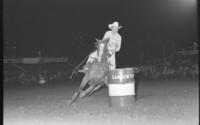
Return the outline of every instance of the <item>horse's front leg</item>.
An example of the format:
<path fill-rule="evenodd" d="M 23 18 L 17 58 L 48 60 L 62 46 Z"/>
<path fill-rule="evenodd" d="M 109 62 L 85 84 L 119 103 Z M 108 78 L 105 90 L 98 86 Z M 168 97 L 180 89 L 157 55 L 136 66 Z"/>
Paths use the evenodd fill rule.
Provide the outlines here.
<path fill-rule="evenodd" d="M 100 83 L 99 85 L 95 86 L 93 90 L 92 90 L 86 95 L 89 96 L 91 95 L 102 86 Z"/>
<path fill-rule="evenodd" d="M 94 88 L 91 92 L 90 90 L 90 93 L 86 96 L 90 96 L 92 94 L 105 84 L 107 86 L 108 86 L 107 82 L 108 84 L 107 80 L 107 76 L 105 76 L 102 81 L 102 78 L 99 78 L 101 79 L 95 82 L 98 83 Z"/>
<path fill-rule="evenodd" d="M 86 90 L 82 91 L 79 96 L 80 98 L 84 98 L 86 96 L 93 90 L 95 86 L 89 86 Z"/>
<path fill-rule="evenodd" d="M 87 75 L 85 76 L 84 77 L 79 88 L 77 92 L 73 94 L 72 98 L 69 103 L 70 104 L 72 104 L 80 95 L 80 93 L 84 92 L 81 90 L 85 87 L 89 80 L 89 76 Z"/>

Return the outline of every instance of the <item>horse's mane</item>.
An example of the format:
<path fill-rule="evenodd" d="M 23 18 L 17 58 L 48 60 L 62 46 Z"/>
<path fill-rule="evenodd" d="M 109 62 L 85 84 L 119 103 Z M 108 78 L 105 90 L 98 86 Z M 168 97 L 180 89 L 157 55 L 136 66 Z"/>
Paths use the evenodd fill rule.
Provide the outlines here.
<path fill-rule="evenodd" d="M 97 49 L 97 54 L 99 50 L 99 45 L 101 44 L 105 44 L 105 45 L 103 49 L 102 59 L 101 57 L 102 61 L 101 62 L 97 62 L 99 61 L 95 58 L 96 59 L 92 62 L 88 62 L 84 67 L 88 67 L 90 70 L 92 67 L 92 65 L 94 65 L 98 63 L 98 65 L 102 64 L 106 65 L 103 63 L 108 63 L 108 60 L 107 62 L 109 52 L 108 51 L 107 44 L 109 41 L 109 39 L 101 40 L 97 40 L 96 38 L 95 46 Z"/>

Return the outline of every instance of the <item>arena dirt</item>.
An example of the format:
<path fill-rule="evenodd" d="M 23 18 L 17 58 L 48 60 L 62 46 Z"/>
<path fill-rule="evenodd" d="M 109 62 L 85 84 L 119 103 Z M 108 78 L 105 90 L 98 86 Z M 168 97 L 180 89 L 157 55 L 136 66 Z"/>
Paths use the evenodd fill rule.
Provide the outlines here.
<path fill-rule="evenodd" d="M 107 91 L 107 88 L 104 88 L 90 96 L 78 102 L 76 102 L 72 105 L 68 105 L 68 101 L 77 88 L 79 84 L 69 81 L 62 84 L 53 83 L 41 86 L 38 85 L 34 86 L 27 85 L 11 87 L 4 87 L 4 113 L 3 111 L 4 119 L 4 125 L 134 125 L 132 124 L 139 125 L 196 125 L 199 123 L 198 110 L 198 80 L 171 80 L 169 81 L 142 81 L 138 82 L 137 101 L 132 108 L 122 109 L 118 109 L 111 107 L 109 107 Z"/>

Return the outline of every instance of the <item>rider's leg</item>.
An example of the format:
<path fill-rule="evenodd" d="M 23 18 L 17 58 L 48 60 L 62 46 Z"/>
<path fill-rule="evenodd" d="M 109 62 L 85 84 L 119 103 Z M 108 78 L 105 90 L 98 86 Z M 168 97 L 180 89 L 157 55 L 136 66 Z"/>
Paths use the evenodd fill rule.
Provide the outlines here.
<path fill-rule="evenodd" d="M 94 61 L 97 57 L 97 51 L 93 51 L 95 52 L 91 53 L 86 63 L 86 64 Z M 88 70 L 88 69 L 89 68 L 85 67 L 82 69 L 78 71 L 80 72 L 84 72 Z"/>
<path fill-rule="evenodd" d="M 91 53 L 86 63 L 86 64 L 90 62 L 92 62 L 96 59 L 94 58 L 97 58 L 97 51 L 93 51 L 95 52 Z M 89 69 L 86 67 L 82 68 L 84 69 L 79 70 L 79 72 L 84 72 Z"/>
<path fill-rule="evenodd" d="M 111 64 L 110 67 L 111 70 L 116 68 L 116 61 L 115 54 L 113 54 L 108 60 L 110 63 Z"/>
<path fill-rule="evenodd" d="M 97 51 L 93 51 L 95 52 L 91 53 L 86 63 L 91 62 L 93 62 L 96 57 L 97 59 Z"/>

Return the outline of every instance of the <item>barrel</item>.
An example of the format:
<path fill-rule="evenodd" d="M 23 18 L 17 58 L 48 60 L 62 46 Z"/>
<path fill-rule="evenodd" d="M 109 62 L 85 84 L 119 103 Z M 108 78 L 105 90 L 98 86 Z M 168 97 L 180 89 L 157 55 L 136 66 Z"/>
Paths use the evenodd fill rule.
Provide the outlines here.
<path fill-rule="evenodd" d="M 132 107 L 134 105 L 135 101 L 135 86 L 134 73 L 134 69 L 132 68 L 121 68 L 117 69 L 114 69 L 109 71 L 108 76 L 108 85 L 109 101 L 109 105 L 112 107 L 121 107 L 119 108 L 128 107 Z"/>

